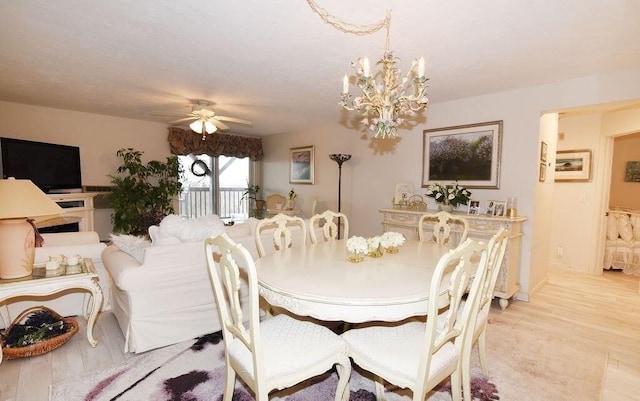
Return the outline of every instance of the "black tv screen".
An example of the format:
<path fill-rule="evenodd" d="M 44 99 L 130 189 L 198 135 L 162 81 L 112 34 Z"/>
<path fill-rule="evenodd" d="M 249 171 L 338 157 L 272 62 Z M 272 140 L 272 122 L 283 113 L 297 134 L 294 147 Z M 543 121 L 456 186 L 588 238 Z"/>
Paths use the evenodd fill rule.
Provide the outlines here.
<path fill-rule="evenodd" d="M 45 193 L 78 192 L 82 190 L 82 185 L 79 147 L 31 141 L 9 138 L 0 138 L 2 178 L 14 177 L 18 179 L 29 179 Z"/>

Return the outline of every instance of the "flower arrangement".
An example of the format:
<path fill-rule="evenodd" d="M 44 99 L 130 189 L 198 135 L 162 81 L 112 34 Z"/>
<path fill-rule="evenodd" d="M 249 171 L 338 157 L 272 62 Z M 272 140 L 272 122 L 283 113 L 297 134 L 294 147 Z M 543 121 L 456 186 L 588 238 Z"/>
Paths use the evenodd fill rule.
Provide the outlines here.
<path fill-rule="evenodd" d="M 382 256 L 382 251 L 381 236 L 374 236 L 367 239 L 368 253 L 369 256 L 374 257 L 378 257 Z"/>
<path fill-rule="evenodd" d="M 401 233 L 395 232 L 384 232 L 380 237 L 380 243 L 382 247 L 386 249 L 391 248 L 397 248 L 403 245 L 405 241 L 405 237 Z"/>
<path fill-rule="evenodd" d="M 293 189 L 294 188 L 292 188 L 289 193 L 288 196 L 290 201 L 296 200 L 294 199 L 298 196 L 297 195 Z"/>
<path fill-rule="evenodd" d="M 347 259 L 352 262 L 356 263 L 364 260 L 364 257 L 368 250 L 367 240 L 364 237 L 354 236 L 347 240 L 347 248 L 348 254 Z"/>
<path fill-rule="evenodd" d="M 432 197 L 439 203 L 456 207 L 462 204 L 467 204 L 471 197 L 471 192 L 462 186 L 459 186 L 457 181 L 453 184 L 445 185 L 438 183 L 428 185 L 426 194 L 428 197 Z"/>

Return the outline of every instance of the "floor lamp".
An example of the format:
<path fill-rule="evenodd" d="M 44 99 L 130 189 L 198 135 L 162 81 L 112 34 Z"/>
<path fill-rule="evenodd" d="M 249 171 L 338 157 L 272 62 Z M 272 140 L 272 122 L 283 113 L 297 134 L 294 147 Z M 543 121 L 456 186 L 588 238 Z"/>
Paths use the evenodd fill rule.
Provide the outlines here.
<path fill-rule="evenodd" d="M 329 156 L 331 160 L 337 162 L 339 169 L 338 192 L 338 213 L 342 212 L 341 211 L 341 174 L 342 164 L 347 161 L 351 158 L 351 154 L 330 154 Z M 338 218 L 338 222 L 337 237 L 339 240 L 341 237 L 341 232 L 340 228 L 341 224 L 340 218 Z"/>

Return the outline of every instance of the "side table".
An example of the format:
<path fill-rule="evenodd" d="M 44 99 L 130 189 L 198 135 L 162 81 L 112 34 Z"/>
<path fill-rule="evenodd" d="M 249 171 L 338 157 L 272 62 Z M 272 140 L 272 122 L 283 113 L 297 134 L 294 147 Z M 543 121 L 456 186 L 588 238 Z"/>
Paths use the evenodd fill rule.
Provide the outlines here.
<path fill-rule="evenodd" d="M 91 296 L 85 299 L 83 310 L 84 316 L 87 320 L 87 339 L 92 347 L 96 347 L 97 343 L 93 336 L 93 331 L 97 317 L 102 305 L 103 299 L 102 289 L 98 283 L 99 278 L 91 259 L 85 257 L 78 265 L 72 266 L 63 265 L 55 271 L 46 270 L 43 265 L 35 265 L 32 275 L 16 279 L 0 279 L 0 305 L 4 305 L 8 317 L 8 300 L 17 297 L 37 297 L 53 295 L 65 291 L 72 290 L 87 291 Z M 0 364 L 2 361 L 2 351 L 0 347 Z"/>

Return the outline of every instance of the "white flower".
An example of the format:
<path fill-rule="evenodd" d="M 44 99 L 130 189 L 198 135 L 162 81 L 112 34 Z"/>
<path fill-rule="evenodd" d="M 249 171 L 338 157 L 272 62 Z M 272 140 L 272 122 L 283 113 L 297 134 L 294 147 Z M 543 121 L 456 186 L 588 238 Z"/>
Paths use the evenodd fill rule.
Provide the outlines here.
<path fill-rule="evenodd" d="M 383 248 L 396 247 L 402 246 L 405 241 L 405 237 L 401 233 L 395 232 L 384 232 L 380 238 L 380 242 Z"/>
<path fill-rule="evenodd" d="M 363 237 L 353 236 L 347 240 L 347 250 L 351 253 L 360 253 L 364 254 L 368 251 L 368 247 L 367 240 Z"/>
<path fill-rule="evenodd" d="M 426 190 L 426 195 L 435 198 L 436 202 L 453 205 L 455 207 L 461 204 L 467 204 L 471 197 L 471 192 L 465 188 L 459 185 L 456 181 L 455 183 L 446 185 L 435 183 L 429 185 Z"/>
<path fill-rule="evenodd" d="M 369 252 L 377 250 L 380 246 L 381 237 L 379 236 L 373 236 L 375 237 L 371 237 L 366 240 Z"/>

